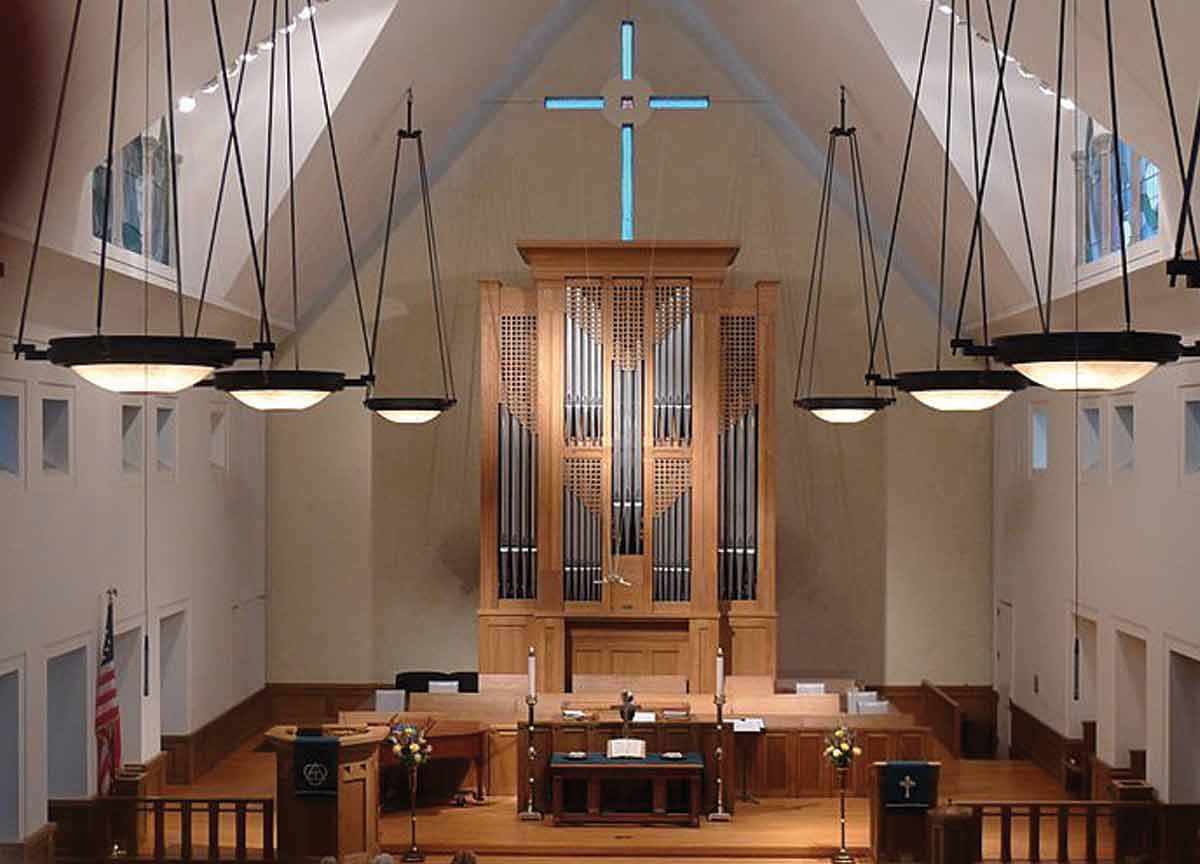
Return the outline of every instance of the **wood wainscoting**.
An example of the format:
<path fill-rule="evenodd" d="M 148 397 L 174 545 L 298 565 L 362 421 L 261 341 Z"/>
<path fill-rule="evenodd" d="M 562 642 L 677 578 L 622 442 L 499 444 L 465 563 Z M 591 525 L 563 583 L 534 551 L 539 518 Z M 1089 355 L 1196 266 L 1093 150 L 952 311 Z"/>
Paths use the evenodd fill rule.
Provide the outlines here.
<path fill-rule="evenodd" d="M 1082 766 L 1086 761 L 1083 739 L 1066 738 L 1014 703 L 1010 703 L 1012 721 L 1010 754 L 1012 759 L 1027 759 L 1048 773 L 1066 788 L 1069 784 L 1067 763 L 1073 758 Z"/>
<path fill-rule="evenodd" d="M 185 735 L 162 735 L 162 750 L 167 753 L 166 781 L 171 784 L 191 784 L 195 778 L 209 770 L 220 760 L 234 751 L 247 739 L 269 727 L 271 722 L 268 688 L 263 688 L 198 729 Z"/>
<path fill-rule="evenodd" d="M 971 758 L 994 758 L 996 752 L 998 721 L 998 693 L 989 685 L 952 685 L 923 683 L 915 685 L 870 685 L 867 689 L 877 691 L 895 706 L 897 711 L 914 717 L 921 725 L 933 727 L 941 740 L 945 733 L 939 732 L 934 715 L 939 707 L 935 695 L 943 696 L 956 703 L 961 715 L 962 727 L 958 735 L 947 735 L 948 739 L 942 742 L 956 757 Z M 950 743 L 957 740 L 958 753 Z"/>
<path fill-rule="evenodd" d="M 688 676 L 690 669 L 688 621 L 682 619 L 678 621 L 635 622 L 623 621 L 571 621 L 567 626 L 568 683 L 573 681 L 575 675 L 659 676 Z"/>
<path fill-rule="evenodd" d="M 55 843 L 56 827 L 52 822 L 45 825 L 21 841 L 10 843 L 0 843 L 0 864 L 56 864 L 56 848 Z"/>

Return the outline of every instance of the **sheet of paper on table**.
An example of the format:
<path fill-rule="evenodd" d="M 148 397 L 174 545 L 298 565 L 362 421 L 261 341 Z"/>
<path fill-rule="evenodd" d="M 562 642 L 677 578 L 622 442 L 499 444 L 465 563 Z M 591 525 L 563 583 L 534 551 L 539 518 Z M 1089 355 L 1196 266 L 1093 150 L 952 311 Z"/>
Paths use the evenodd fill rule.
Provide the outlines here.
<path fill-rule="evenodd" d="M 656 722 L 656 714 L 652 711 L 636 711 L 632 719 L 632 723 L 652 723 Z"/>
<path fill-rule="evenodd" d="M 751 733 L 762 732 L 765 728 L 765 723 L 762 717 L 746 717 L 742 718 L 734 718 L 732 722 L 734 732 L 753 732 Z"/>

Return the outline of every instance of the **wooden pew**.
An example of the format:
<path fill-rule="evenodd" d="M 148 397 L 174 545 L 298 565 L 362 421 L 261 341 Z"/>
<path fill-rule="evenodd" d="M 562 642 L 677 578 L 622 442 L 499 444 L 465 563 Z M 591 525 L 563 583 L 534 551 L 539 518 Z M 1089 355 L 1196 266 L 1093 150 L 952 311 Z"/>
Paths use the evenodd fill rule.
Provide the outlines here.
<path fill-rule="evenodd" d="M 499 692 L 514 693 L 523 698 L 528 693 L 528 679 L 526 674 L 479 673 L 479 693 L 490 694 Z"/>
<path fill-rule="evenodd" d="M 775 694 L 775 682 L 773 676 L 743 675 L 730 675 L 726 677 L 725 686 L 727 698 L 731 698 L 739 696 L 770 696 Z"/>

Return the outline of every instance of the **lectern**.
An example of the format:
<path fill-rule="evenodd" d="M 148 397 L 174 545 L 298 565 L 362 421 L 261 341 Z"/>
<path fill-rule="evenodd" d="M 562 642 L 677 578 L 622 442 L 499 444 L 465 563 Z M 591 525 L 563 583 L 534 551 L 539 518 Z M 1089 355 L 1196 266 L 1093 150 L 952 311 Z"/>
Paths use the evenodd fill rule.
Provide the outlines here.
<path fill-rule="evenodd" d="M 876 861 L 885 862 L 908 860 L 925 861 L 929 859 L 927 821 L 929 810 L 938 806 L 939 762 L 877 762 L 872 764 L 870 788 L 871 808 L 871 849 Z"/>
<path fill-rule="evenodd" d="M 277 768 L 278 851 L 281 860 L 291 862 L 319 862 L 322 857 L 333 856 L 345 864 L 364 864 L 378 853 L 378 755 L 380 743 L 390 731 L 384 726 L 352 728 L 323 726 L 317 735 L 299 735 L 296 726 L 276 726 L 267 732 L 266 737 L 275 751 Z"/>

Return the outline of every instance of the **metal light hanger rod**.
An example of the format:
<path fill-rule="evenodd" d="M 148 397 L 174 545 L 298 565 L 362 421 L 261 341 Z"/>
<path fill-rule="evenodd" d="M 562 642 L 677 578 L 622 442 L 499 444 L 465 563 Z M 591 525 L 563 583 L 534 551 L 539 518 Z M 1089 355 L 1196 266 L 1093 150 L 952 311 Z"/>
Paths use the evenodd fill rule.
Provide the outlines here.
<path fill-rule="evenodd" d="M 871 240 L 869 217 L 856 128 L 847 125 L 845 87 L 840 90 L 839 124 L 830 130 L 818 217 L 816 238 L 793 401 L 796 406 L 827 422 L 841 424 L 861 422 L 895 401 L 893 397 L 880 395 L 878 381 L 871 362 L 873 347 L 871 295 L 880 308 L 877 326 L 886 344 L 886 333 L 882 319 L 882 293 Z M 868 363 L 865 377 L 872 390 L 867 394 L 820 396 L 814 394 L 815 369 L 826 260 L 831 224 L 832 189 L 839 142 L 847 140 L 858 244 L 860 278 L 862 283 Z M 734 542 L 740 547 L 744 546 L 744 537 L 739 538 L 735 533 Z M 803 376 L 806 357 L 809 363 L 807 379 Z M 891 378 L 890 355 L 887 361 L 887 375 Z M 871 259 L 870 276 L 867 265 L 868 255 Z"/>
<path fill-rule="evenodd" d="M 445 335 L 440 266 L 422 131 L 413 125 L 413 93 L 410 87 L 407 94 L 406 127 L 397 131 L 379 280 L 374 317 L 369 340 L 364 327 L 364 344 L 368 365 L 367 372 L 363 380 L 369 392 L 363 404 L 367 409 L 392 422 L 407 424 L 426 423 L 456 404 L 453 370 Z M 415 142 L 418 174 L 423 213 L 432 305 L 434 313 L 443 393 L 439 395 L 405 396 L 379 396 L 374 394 L 378 345 L 378 332 L 382 316 L 382 302 L 385 289 L 399 172 L 405 141 Z"/>
<path fill-rule="evenodd" d="M 301 369 L 299 361 L 299 347 L 297 343 L 294 368 L 281 369 L 273 368 L 221 371 L 214 376 L 214 386 L 251 408 L 263 411 L 301 411 L 317 405 L 330 395 L 344 389 L 345 377 L 343 372 Z M 295 196 L 293 68 L 291 44 L 292 32 L 287 28 L 279 29 L 279 0 L 273 0 L 265 165 L 264 175 L 262 276 L 265 297 L 268 280 L 269 232 L 271 209 L 271 188 L 277 63 L 281 52 L 275 50 L 281 32 L 285 40 L 287 158 L 290 182 L 288 191 L 291 262 L 291 292 L 293 319 L 298 320 L 299 315 Z M 269 312 L 265 300 L 261 312 L 260 329 L 267 327 Z M 284 20 L 291 20 L 289 0 L 284 0 Z"/>

